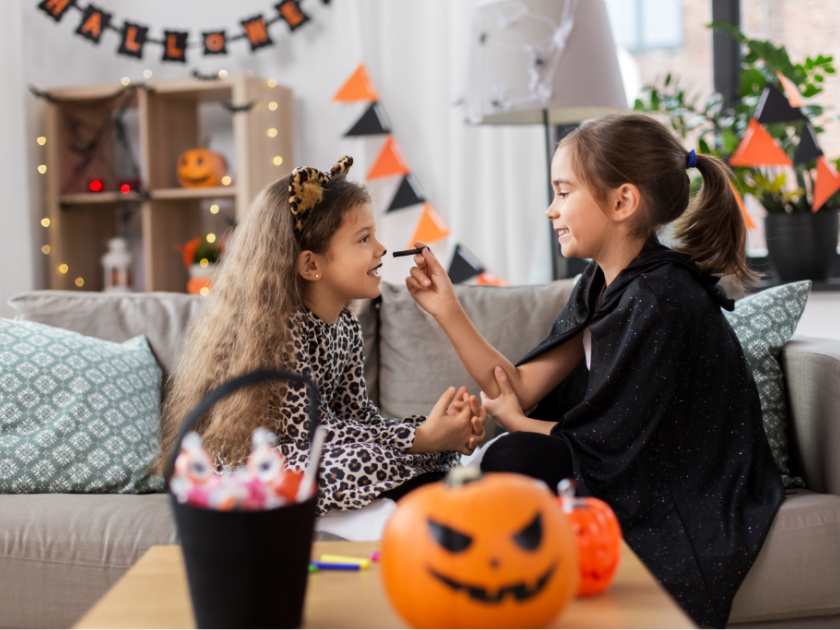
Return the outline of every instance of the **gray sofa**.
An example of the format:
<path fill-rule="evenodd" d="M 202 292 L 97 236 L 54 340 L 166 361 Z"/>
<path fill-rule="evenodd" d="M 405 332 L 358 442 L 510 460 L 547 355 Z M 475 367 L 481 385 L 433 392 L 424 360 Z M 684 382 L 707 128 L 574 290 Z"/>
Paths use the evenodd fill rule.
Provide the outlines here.
<path fill-rule="evenodd" d="M 785 372 L 791 422 L 791 454 L 794 471 L 805 479 L 807 488 L 789 491 L 760 555 L 736 597 L 730 621 L 731 627 L 837 627 L 840 623 L 840 349 L 840 341 L 794 337 L 783 349 L 780 360 Z M 177 542 L 166 495 L 19 494 L 0 497 L 0 627 L 66 627 L 73 624 L 151 545 Z M 403 288 L 384 284 L 381 301 L 354 305 L 365 331 L 366 375 L 370 393 L 386 414 L 394 417 L 427 412 L 445 386 L 467 384 L 474 393 L 478 389 L 465 373 L 440 329 L 414 303 Z M 114 341 L 123 341 L 140 333 L 147 334 L 152 349 L 163 368 L 170 367 L 184 328 L 202 298 L 172 293 L 118 294 L 46 291 L 34 291 L 10 299 L 19 319 L 35 321 Z M 525 287 L 457 287 L 461 300 L 483 334 L 507 356 L 516 360 L 541 340 L 570 293 L 572 281 L 559 281 L 545 285 Z"/>

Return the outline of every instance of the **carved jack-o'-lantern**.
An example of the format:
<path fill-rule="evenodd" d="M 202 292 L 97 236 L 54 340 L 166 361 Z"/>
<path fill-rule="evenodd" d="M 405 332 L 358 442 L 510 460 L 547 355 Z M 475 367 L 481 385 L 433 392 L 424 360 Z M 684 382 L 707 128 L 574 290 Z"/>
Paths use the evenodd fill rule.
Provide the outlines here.
<path fill-rule="evenodd" d="M 580 596 L 596 595 L 609 588 L 619 564 L 622 534 L 619 522 L 615 514 L 608 504 L 594 497 L 575 497 L 575 485 L 572 480 L 564 479 L 558 486 L 559 503 L 571 522 L 578 543 L 581 577 L 578 592 Z"/>
<path fill-rule="evenodd" d="M 227 174 L 228 166 L 223 156 L 204 147 L 185 150 L 179 157 L 177 164 L 177 178 L 182 187 L 208 187 L 221 186 L 222 178 Z"/>
<path fill-rule="evenodd" d="M 383 583 L 391 603 L 405 621 L 415 627 L 487 627 L 543 627 L 553 619 L 576 593 L 579 576 L 576 543 L 568 521 L 546 485 L 528 477 L 511 473 L 490 473 L 483 476 L 475 467 L 454 469 L 444 482 L 426 485 L 400 499 L 383 532 L 381 550 Z"/>

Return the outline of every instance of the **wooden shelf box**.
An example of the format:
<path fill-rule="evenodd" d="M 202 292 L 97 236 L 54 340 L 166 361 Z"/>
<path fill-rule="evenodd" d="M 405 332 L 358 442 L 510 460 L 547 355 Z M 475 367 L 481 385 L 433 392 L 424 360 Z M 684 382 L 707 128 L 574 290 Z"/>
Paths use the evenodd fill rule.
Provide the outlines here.
<path fill-rule="evenodd" d="M 210 216 L 206 208 L 216 200 L 230 207 L 231 220 L 241 220 L 258 191 L 273 181 L 288 175 L 292 167 L 292 95 L 290 89 L 256 77 L 238 76 L 215 80 L 192 79 L 148 82 L 138 86 L 104 85 L 50 90 L 46 111 L 46 215 L 49 220 L 49 286 L 53 289 L 102 290 L 104 282 L 100 260 L 110 238 L 121 236 L 130 220 L 139 234 L 141 255 L 135 257 L 134 289 L 144 291 L 186 291 L 187 272 L 175 245 L 204 234 L 210 224 L 225 228 L 224 218 Z M 209 107 L 223 111 L 229 126 L 219 134 L 230 137 L 232 148 L 221 152 L 228 162 L 231 185 L 210 188 L 180 188 L 177 179 L 176 162 L 183 150 L 203 146 L 211 132 L 201 124 Z M 138 155 L 127 155 L 114 123 L 118 118 L 136 137 L 129 144 Z M 138 169 L 142 190 L 124 194 L 117 189 L 121 180 L 135 177 Z M 93 178 L 103 181 L 102 192 L 89 192 L 88 184 Z"/>

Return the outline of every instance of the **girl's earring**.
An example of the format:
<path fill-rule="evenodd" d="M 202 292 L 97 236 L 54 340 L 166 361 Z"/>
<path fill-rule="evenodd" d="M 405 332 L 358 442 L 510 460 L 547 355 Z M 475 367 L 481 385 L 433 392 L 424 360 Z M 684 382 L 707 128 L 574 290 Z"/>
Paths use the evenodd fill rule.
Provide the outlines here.
<path fill-rule="evenodd" d="M 320 274 L 316 274 L 315 277 L 316 279 L 320 279 Z"/>

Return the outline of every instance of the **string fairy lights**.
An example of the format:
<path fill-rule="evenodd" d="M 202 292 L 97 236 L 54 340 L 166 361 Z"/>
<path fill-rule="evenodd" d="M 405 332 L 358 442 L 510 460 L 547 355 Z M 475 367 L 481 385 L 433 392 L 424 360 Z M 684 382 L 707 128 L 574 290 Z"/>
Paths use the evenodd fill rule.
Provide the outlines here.
<path fill-rule="evenodd" d="M 40 219 L 40 224 L 47 233 L 40 248 L 41 253 L 50 258 L 50 267 L 60 276 L 72 275 L 73 270 L 66 260 L 54 260 L 55 255 L 63 255 L 51 243 L 51 230 L 57 226 L 48 214 Z M 261 103 L 257 101 L 238 106 L 223 102 L 219 103 L 232 114 L 249 113 L 255 106 L 266 107 L 269 112 L 276 112 L 280 108 L 278 100 L 270 97 Z M 148 201 L 150 195 L 146 192 L 146 186 L 137 168 L 137 179 L 128 184 L 122 181 L 116 190 L 124 194 L 140 192 L 139 202 L 144 203 Z M 120 81 L 120 90 L 106 98 L 111 99 L 119 97 L 130 90 L 142 89 L 149 91 L 155 88 L 142 82 L 132 82 L 131 77 L 123 77 Z M 264 129 L 265 137 L 273 139 L 281 135 L 276 121 L 269 121 Z M 217 200 L 208 200 L 207 211 L 212 215 L 219 215 L 223 206 Z M 63 100 L 30 87 L 33 94 L 54 104 Z M 284 164 L 284 156 L 270 153 L 266 158 L 277 168 Z M 58 206 L 80 202 L 64 198 L 65 192 L 58 190 Z M 71 282 L 80 289 L 88 285 L 87 279 L 77 275 Z M 46 148 L 49 138 L 45 135 L 38 135 L 34 140 L 40 148 Z M 48 173 L 48 163 L 42 162 L 35 167 L 40 176 Z M 231 175 L 225 175 L 220 182 L 221 186 L 230 187 L 234 185 Z M 228 75 L 227 70 L 221 70 L 211 79 L 216 80 L 225 80 Z M 264 84 L 270 88 L 277 88 L 280 84 L 274 79 L 267 79 Z M 210 244 L 217 241 L 216 233 L 210 232 L 205 237 Z M 109 196 L 103 196 L 101 203 L 115 203 L 114 198 Z M 143 70 L 143 76 L 146 80 L 152 76 L 152 70 Z M 102 194 L 108 192 L 103 185 L 95 194 Z M 92 192 L 90 186 L 91 182 L 85 182 L 86 193 Z M 69 175 L 78 179 L 78 173 L 63 173 L 62 177 Z M 210 266 L 210 261 L 202 260 L 203 266 Z M 230 225 L 235 225 L 235 219 L 228 218 Z M 136 166 L 136 162 L 132 159 L 132 166 Z M 208 290 L 201 290 L 205 295 Z M 247 73 L 252 77 L 254 72 Z"/>

